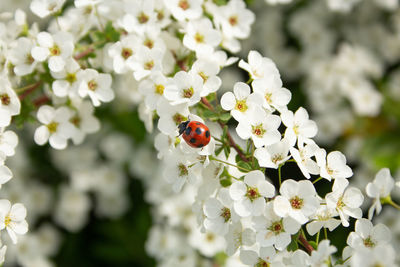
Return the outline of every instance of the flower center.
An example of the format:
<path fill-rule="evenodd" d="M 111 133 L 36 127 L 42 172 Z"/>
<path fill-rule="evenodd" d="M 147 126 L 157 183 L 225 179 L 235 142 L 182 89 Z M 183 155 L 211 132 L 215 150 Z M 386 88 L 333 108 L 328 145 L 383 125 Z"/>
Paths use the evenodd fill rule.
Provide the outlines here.
<path fill-rule="evenodd" d="M 31 54 L 28 54 L 27 56 L 26 54 L 25 63 L 29 65 L 33 63 L 35 61 Z"/>
<path fill-rule="evenodd" d="M 265 133 L 266 131 L 263 127 L 262 123 L 259 124 L 255 126 L 252 126 L 252 133 L 258 137 L 262 137 Z"/>
<path fill-rule="evenodd" d="M 245 112 L 248 108 L 247 103 L 246 105 L 246 100 L 237 100 L 236 102 L 235 109 L 241 111 L 241 112 Z"/>
<path fill-rule="evenodd" d="M 282 223 L 282 219 L 281 221 L 277 221 L 272 223 L 272 224 L 269 228 L 270 231 L 274 232 L 275 235 L 277 235 L 281 233 L 282 232 L 284 232 L 283 224 Z"/>
<path fill-rule="evenodd" d="M 5 94 L 0 95 L 0 99 L 3 106 L 4 105 L 6 106 L 10 104 L 10 99 L 9 95 L 5 93 Z"/>
<path fill-rule="evenodd" d="M 9 215 L 8 214 L 5 218 L 5 219 L 4 223 L 6 227 L 10 225 L 11 221 L 11 219 Z"/>
<path fill-rule="evenodd" d="M 206 239 L 208 242 L 212 242 L 215 238 L 215 235 L 211 233 L 207 233 L 206 235 Z"/>
<path fill-rule="evenodd" d="M 204 83 L 208 80 L 208 76 L 205 74 L 203 73 L 205 72 L 198 72 L 198 75 L 203 79 L 203 83 Z"/>
<path fill-rule="evenodd" d="M 154 66 L 154 61 L 152 60 L 147 62 L 144 64 L 144 69 L 147 70 L 151 70 Z"/>
<path fill-rule="evenodd" d="M 201 34 L 197 32 L 194 37 L 195 41 L 198 43 L 203 43 L 204 41 L 204 36 Z"/>
<path fill-rule="evenodd" d="M 270 264 L 264 260 L 260 258 L 258 262 L 255 266 L 256 267 L 270 267 Z"/>
<path fill-rule="evenodd" d="M 290 200 L 290 201 L 292 208 L 297 209 L 301 209 L 303 206 L 303 199 L 301 199 L 297 196 L 296 196 L 291 199 Z"/>
<path fill-rule="evenodd" d="M 185 176 L 189 175 L 188 174 L 188 170 L 186 166 L 183 164 L 181 162 L 178 166 L 179 174 L 180 177 Z"/>
<path fill-rule="evenodd" d="M 158 84 L 156 85 L 155 86 L 155 93 L 161 95 L 163 94 L 165 88 L 162 84 Z"/>
<path fill-rule="evenodd" d="M 94 91 L 96 90 L 98 85 L 96 81 L 92 80 L 88 82 L 88 86 L 89 90 Z"/>
<path fill-rule="evenodd" d="M 144 42 L 143 44 L 150 49 L 152 49 L 154 46 L 154 41 L 150 39 L 147 38 Z"/>
<path fill-rule="evenodd" d="M 376 244 L 372 241 L 370 236 L 367 237 L 367 238 L 362 241 L 364 241 L 364 245 L 369 248 L 373 248 L 375 245 Z"/>
<path fill-rule="evenodd" d="M 163 19 L 164 18 L 164 14 L 163 10 L 158 10 L 156 11 L 157 13 L 157 20 L 159 20 L 159 21 Z"/>
<path fill-rule="evenodd" d="M 147 15 L 143 12 L 141 12 L 137 18 L 139 23 L 142 24 L 146 23 L 149 19 L 149 16 Z"/>
<path fill-rule="evenodd" d="M 228 222 L 229 221 L 231 217 L 231 213 L 229 208 L 224 207 L 224 208 L 221 209 L 221 212 L 220 216 L 223 217 L 225 222 Z"/>
<path fill-rule="evenodd" d="M 180 0 L 178 4 L 178 5 L 181 9 L 186 10 L 190 7 L 189 2 L 186 0 Z"/>
<path fill-rule="evenodd" d="M 267 93 L 265 94 L 265 98 L 267 102 L 268 103 L 272 103 L 272 94 L 271 93 Z"/>
<path fill-rule="evenodd" d="M 191 88 L 185 89 L 183 91 L 183 97 L 186 98 L 191 98 L 193 96 L 194 92 L 194 91 L 193 87 L 189 87 Z"/>
<path fill-rule="evenodd" d="M 76 75 L 75 73 L 67 73 L 66 78 L 65 77 L 66 81 L 67 81 L 71 84 L 75 82 L 77 80 Z"/>
<path fill-rule="evenodd" d="M 176 125 L 178 125 L 183 122 L 186 121 L 187 121 L 187 117 L 184 116 L 178 113 L 176 113 L 172 118 Z"/>
<path fill-rule="evenodd" d="M 56 132 L 58 127 L 58 123 L 56 122 L 52 122 L 48 124 L 47 127 L 50 133 L 52 133 Z"/>
<path fill-rule="evenodd" d="M 56 45 L 53 46 L 53 47 L 48 50 L 50 50 L 50 54 L 53 56 L 57 56 L 61 54 L 61 52 L 60 48 Z"/>
<path fill-rule="evenodd" d="M 246 194 L 246 197 L 252 201 L 254 201 L 256 199 L 260 197 L 260 195 L 257 188 L 252 187 L 248 187 Z"/>
<path fill-rule="evenodd" d="M 271 159 L 272 162 L 276 164 L 278 163 L 276 162 L 283 160 L 283 159 L 282 155 L 278 154 L 274 155 L 273 156 Z"/>
<path fill-rule="evenodd" d="M 125 60 L 129 58 L 133 53 L 132 49 L 128 48 L 123 48 L 121 52 L 121 55 Z"/>
<path fill-rule="evenodd" d="M 232 15 L 234 16 L 229 17 L 229 22 L 231 26 L 233 26 L 237 25 L 238 21 L 238 17 L 236 15 Z"/>
<path fill-rule="evenodd" d="M 296 135 L 299 135 L 299 126 L 298 125 L 294 125 L 293 130 Z"/>
<path fill-rule="evenodd" d="M 81 118 L 77 115 L 73 117 L 70 119 L 70 122 L 76 126 L 78 129 L 80 126 L 81 122 Z"/>
<path fill-rule="evenodd" d="M 340 210 L 347 205 L 343 202 L 343 196 L 339 198 L 337 202 L 337 206 L 336 208 Z"/>

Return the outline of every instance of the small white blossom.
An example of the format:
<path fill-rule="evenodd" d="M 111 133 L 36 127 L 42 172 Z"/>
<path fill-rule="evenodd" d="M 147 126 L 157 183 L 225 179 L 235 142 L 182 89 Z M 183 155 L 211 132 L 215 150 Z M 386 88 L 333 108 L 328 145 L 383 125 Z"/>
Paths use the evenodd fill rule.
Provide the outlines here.
<path fill-rule="evenodd" d="M 276 143 L 266 147 L 257 148 L 254 153 L 254 155 L 257 159 L 260 166 L 262 167 L 273 168 L 277 169 L 281 164 L 287 161 L 290 157 L 288 154 L 289 152 L 289 144 L 286 138 L 285 138 L 280 141 Z"/>
<path fill-rule="evenodd" d="M 178 71 L 173 78 L 173 83 L 171 83 L 165 88 L 164 95 L 168 100 L 170 100 L 172 105 L 183 104 L 181 103 L 186 103 L 190 106 L 194 105 L 200 101 L 200 94 L 203 87 L 203 80 L 199 75 L 195 74 L 188 73 L 184 71 Z"/>
<path fill-rule="evenodd" d="M 35 14 L 41 18 L 43 18 L 56 13 L 57 12 L 61 9 L 65 1 L 66 0 L 33 0 L 30 4 L 30 8 L 34 14 Z"/>
<path fill-rule="evenodd" d="M 92 101 L 93 105 L 97 107 L 103 102 L 109 102 L 114 99 L 114 92 L 111 88 L 112 79 L 110 74 L 97 73 L 99 72 L 94 69 L 86 69 L 77 73 L 77 78 L 81 81 L 79 87 L 78 92 L 81 97 L 85 97 L 88 95 Z"/>
<path fill-rule="evenodd" d="M 317 134 L 317 126 L 315 122 L 309 119 L 307 111 L 301 106 L 293 115 L 293 112 L 288 110 L 281 113 L 282 122 L 287 128 L 285 132 L 285 137 L 289 139 L 292 146 L 296 143 L 296 139 L 299 143 L 307 142 Z"/>
<path fill-rule="evenodd" d="M 281 217 L 290 217 L 294 219 L 301 224 L 306 223 L 310 217 L 314 215 L 319 206 L 319 201 L 316 195 L 316 191 L 313 185 L 310 181 L 306 180 L 302 180 L 297 182 L 293 180 L 289 179 L 284 181 L 280 187 L 280 191 L 281 195 L 278 195 L 274 200 L 274 210 L 277 215 Z"/>
<path fill-rule="evenodd" d="M 239 67 L 247 71 L 250 75 L 253 80 L 260 79 L 271 76 L 275 76 L 280 77 L 279 71 L 278 70 L 275 64 L 271 59 L 263 57 L 256 51 L 250 51 L 248 55 L 248 63 L 243 60 L 239 60 Z"/>
<path fill-rule="evenodd" d="M 287 89 L 282 87 L 282 82 L 279 76 L 274 75 L 270 75 L 262 79 L 255 80 L 251 83 L 254 91 L 262 96 L 263 102 L 263 107 L 268 110 L 274 111 L 274 109 L 281 110 L 290 102 L 291 96 L 291 92 Z"/>
<path fill-rule="evenodd" d="M 336 178 L 334 182 L 332 192 L 325 196 L 327 207 L 331 209 L 335 209 L 339 214 L 341 220 L 344 227 L 348 227 L 349 223 L 348 221 L 349 217 L 360 218 L 362 217 L 362 211 L 360 207 L 364 199 L 364 198 L 361 192 L 358 188 L 351 187 L 347 188 L 349 183 L 347 179 L 341 178 Z"/>
<path fill-rule="evenodd" d="M 260 171 L 256 170 L 257 171 L 252 171 L 247 174 L 244 179 L 244 182 L 240 181 L 236 181 L 231 185 L 229 190 L 231 198 L 234 200 L 234 209 L 237 214 L 242 217 L 246 217 L 252 215 L 256 216 L 261 215 L 264 209 L 266 202 L 265 198 L 269 198 L 274 196 L 275 190 L 274 186 L 269 182 L 265 180 L 264 174 Z"/>
<path fill-rule="evenodd" d="M 364 218 L 356 220 L 355 227 L 355 232 L 351 232 L 347 239 L 347 244 L 352 248 L 356 250 L 363 248 L 368 248 L 370 249 L 376 246 L 389 244 L 391 237 L 391 232 L 388 227 L 383 224 L 378 224 L 373 226 L 372 222 Z"/>
<path fill-rule="evenodd" d="M 18 203 L 11 205 L 10 201 L 3 198 L 0 202 L 0 229 L 6 229 L 10 237 L 14 244 L 18 243 L 17 242 L 17 235 L 24 235 L 28 230 L 28 225 L 25 219 L 27 214 L 26 209 L 22 203 Z"/>
<path fill-rule="evenodd" d="M 214 29 L 210 20 L 206 18 L 202 19 L 188 22 L 185 28 L 185 34 L 183 40 L 183 45 L 190 49 L 190 50 L 208 53 L 212 52 L 217 45 L 221 42 L 221 36 L 220 32 Z"/>
<path fill-rule="evenodd" d="M 383 198 L 390 197 L 390 194 L 394 186 L 394 180 L 392 177 L 388 168 L 383 168 L 377 173 L 373 182 L 368 183 L 366 187 L 366 192 L 369 198 L 373 198 L 373 203 L 370 208 L 368 212 L 368 217 L 371 221 L 376 208 L 376 214 L 380 213 L 382 209 L 381 200 Z"/>
<path fill-rule="evenodd" d="M 323 149 L 318 149 L 315 154 L 316 160 L 317 158 L 317 163 L 320 168 L 320 173 L 321 177 L 325 178 L 330 181 L 331 179 L 346 178 L 352 177 L 353 173 L 350 167 L 346 165 L 346 158 L 340 151 L 336 151 L 330 152 L 326 157 L 326 151 Z"/>

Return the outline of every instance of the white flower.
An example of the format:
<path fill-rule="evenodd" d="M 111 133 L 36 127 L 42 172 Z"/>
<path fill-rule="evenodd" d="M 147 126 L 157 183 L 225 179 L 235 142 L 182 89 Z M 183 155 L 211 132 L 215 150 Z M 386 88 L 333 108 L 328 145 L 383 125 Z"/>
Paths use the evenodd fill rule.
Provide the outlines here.
<path fill-rule="evenodd" d="M 74 48 L 73 38 L 71 34 L 67 32 L 59 32 L 53 35 L 52 35 L 47 32 L 40 32 L 37 37 L 38 46 L 33 47 L 31 52 L 34 59 L 40 62 L 42 62 L 48 59 L 48 65 L 50 70 L 54 72 L 58 72 L 62 71 L 65 66 L 67 58 L 71 57 L 73 52 Z"/>
<path fill-rule="evenodd" d="M 237 250 L 239 248 L 244 245 L 245 246 L 250 246 L 254 244 L 255 242 L 255 233 L 252 229 L 248 228 L 242 226 L 242 223 L 239 221 L 230 225 L 228 233 L 225 236 L 226 241 L 227 245 L 226 252 L 228 256 L 232 256 Z"/>
<path fill-rule="evenodd" d="M 1 189 L 1 185 L 7 183 L 12 177 L 12 173 L 10 169 L 6 166 L 4 165 L 0 165 L 0 187 Z"/>
<path fill-rule="evenodd" d="M 327 157 L 325 149 L 318 149 L 315 155 L 317 163 L 320 168 L 320 173 L 321 177 L 325 178 L 330 181 L 332 179 L 345 178 L 352 177 L 353 173 L 350 167 L 346 165 L 346 158 L 340 151 L 336 151 L 330 152 Z"/>
<path fill-rule="evenodd" d="M 269 198 L 274 196 L 275 190 L 274 186 L 269 182 L 265 180 L 264 174 L 260 170 L 250 172 L 245 176 L 244 181 L 237 181 L 232 184 L 229 189 L 230 195 L 234 202 L 234 209 L 237 214 L 242 217 L 246 217 L 252 215 L 256 216 L 261 215 L 264 209 L 266 202 L 265 198 Z"/>
<path fill-rule="evenodd" d="M 289 144 L 286 138 L 285 138 L 280 141 L 276 143 L 266 147 L 257 148 L 254 153 L 254 155 L 257 159 L 260 166 L 262 167 L 273 168 L 277 168 L 283 163 L 287 161 L 290 157 L 289 155 L 288 157 L 289 148 Z"/>
<path fill-rule="evenodd" d="M 282 87 L 282 82 L 279 76 L 271 75 L 264 78 L 252 81 L 252 85 L 254 92 L 258 93 L 262 96 L 263 102 L 263 106 L 266 110 L 274 111 L 274 109 L 281 110 L 290 102 L 291 96 L 291 92 L 287 89 Z"/>
<path fill-rule="evenodd" d="M 210 198 L 204 203 L 203 210 L 206 217 L 204 220 L 204 225 L 206 229 L 213 232 L 221 235 L 225 235 L 228 231 L 230 223 L 233 221 L 237 222 L 240 217 L 238 217 L 233 208 L 233 201 L 229 194 L 229 190 L 223 187 L 218 194 L 218 198 Z"/>
<path fill-rule="evenodd" d="M 188 237 L 189 244 L 194 248 L 198 249 L 201 254 L 208 257 L 212 257 L 217 253 L 224 250 L 226 246 L 225 244 L 225 240 L 222 235 L 217 235 L 214 233 L 206 231 L 205 233 L 202 233 L 199 229 L 195 228 L 197 229 L 192 229 Z"/>
<path fill-rule="evenodd" d="M 33 0 L 30 4 L 30 8 L 32 12 L 41 18 L 43 18 L 55 13 L 59 11 L 62 7 L 65 1 L 66 0 Z"/>
<path fill-rule="evenodd" d="M 312 217 L 312 221 L 306 225 L 307 232 L 312 236 L 319 232 L 322 227 L 327 228 L 330 230 L 328 231 L 333 231 L 336 227 L 340 225 L 341 221 L 332 217 L 337 216 L 337 213 L 335 209 L 329 208 L 325 205 L 320 205 L 320 206 L 317 210 L 315 215 Z"/>
<path fill-rule="evenodd" d="M 215 92 L 220 88 L 221 84 L 221 80 L 217 75 L 219 72 L 220 68 L 217 62 L 207 59 L 199 59 L 194 62 L 194 63 L 191 68 L 190 73 L 194 73 L 199 75 L 203 80 L 203 88 L 200 94 L 201 97 L 204 97 L 211 93 Z"/>
<path fill-rule="evenodd" d="M 11 117 L 20 113 L 21 104 L 19 99 L 17 95 L 13 89 L 11 87 L 10 81 L 6 78 L 2 76 L 0 76 L 0 127 L 4 127 L 9 125 L 11 121 Z"/>
<path fill-rule="evenodd" d="M 329 260 L 333 253 L 337 251 L 336 247 L 330 245 L 330 240 L 324 240 L 319 243 L 318 248 L 317 250 L 312 251 L 311 258 L 310 257 L 311 265 L 311 266 L 315 267 L 319 266 L 322 267 L 328 267 L 329 265 L 325 262 L 330 262 L 330 260 Z"/>
<path fill-rule="evenodd" d="M 200 101 L 200 94 L 203 87 L 203 80 L 199 75 L 185 72 L 186 71 L 178 71 L 173 78 L 173 83 L 171 83 L 165 88 L 164 95 L 168 100 L 170 100 L 172 105 L 183 104 L 181 103 L 186 103 L 190 106 L 194 105 Z"/>
<path fill-rule="evenodd" d="M 280 187 L 280 191 L 281 195 L 278 195 L 274 200 L 274 210 L 277 215 L 281 217 L 290 217 L 294 219 L 301 224 L 307 223 L 310 217 L 314 215 L 319 206 L 319 201 L 316 195 L 316 191 L 313 185 L 310 181 L 306 180 L 302 180 L 297 182 L 293 180 L 289 179 L 284 181 Z"/>
<path fill-rule="evenodd" d="M 72 115 L 71 111 L 66 107 L 60 107 L 56 109 L 47 105 L 45 105 L 40 107 L 37 113 L 37 118 L 43 125 L 37 128 L 34 135 L 34 139 L 36 143 L 40 145 L 44 145 L 48 141 L 53 148 L 58 149 L 64 149 L 67 145 L 67 139 L 73 136 L 74 132 L 74 127 L 69 121 Z"/>
<path fill-rule="evenodd" d="M 81 97 L 84 97 L 88 95 L 91 99 L 94 106 L 99 106 L 101 102 L 109 102 L 114 99 L 114 92 L 111 88 L 112 79 L 110 74 L 97 73 L 99 72 L 94 69 L 86 69 L 77 73 L 77 78 L 81 81 L 79 87 L 78 92 Z"/>
<path fill-rule="evenodd" d="M 337 213 L 338 212 L 344 227 L 348 227 L 349 225 L 348 218 L 351 217 L 357 218 L 357 219 L 362 217 L 362 210 L 359 208 L 363 202 L 364 198 L 360 190 L 356 188 L 352 187 L 346 189 L 349 183 L 347 179 L 341 178 L 337 178 L 334 183 L 332 192 L 325 196 L 327 207 L 331 209 L 336 209 Z"/>
<path fill-rule="evenodd" d="M 76 106 L 76 110 L 70 119 L 70 121 L 75 127 L 75 132 L 72 137 L 72 141 L 73 141 L 75 145 L 82 143 L 86 135 L 87 134 L 91 134 L 97 132 L 100 128 L 100 123 L 98 119 L 93 115 L 94 109 L 91 103 L 87 101 L 83 101 L 78 105 Z"/>
<path fill-rule="evenodd" d="M 10 237 L 14 244 L 18 243 L 17 242 L 17 235 L 24 235 L 28 230 L 28 225 L 25 219 L 27 214 L 26 209 L 22 203 L 18 203 L 11 205 L 10 201 L 6 199 L 2 199 L 0 202 L 0 229 L 6 229 Z"/>
<path fill-rule="evenodd" d="M 11 49 L 10 49 L 8 57 L 10 61 L 14 66 L 14 70 L 15 74 L 19 76 L 23 76 L 32 73 L 36 66 L 38 61 L 35 60 L 32 56 L 31 51 L 35 44 L 33 40 L 25 37 L 21 37 L 11 44 Z"/>
<path fill-rule="evenodd" d="M 374 203 L 371 206 L 368 213 L 368 217 L 371 221 L 373 215 L 376 208 L 376 214 L 380 213 L 382 208 L 381 201 L 382 198 L 390 197 L 390 193 L 394 186 L 394 180 L 391 176 L 389 168 L 383 168 L 377 173 L 373 182 L 368 183 L 366 187 L 366 192 L 369 197 L 374 199 Z"/>
<path fill-rule="evenodd" d="M 299 143 L 307 142 L 317 134 L 317 126 L 315 122 L 309 119 L 307 111 L 301 106 L 293 115 L 293 112 L 288 110 L 281 113 L 282 122 L 287 128 L 285 132 L 285 137 L 290 140 L 290 144 L 294 145 L 297 139 Z"/>
<path fill-rule="evenodd" d="M 371 249 L 376 246 L 381 245 L 385 245 L 389 243 L 391 238 L 392 234 L 388 227 L 383 224 L 378 224 L 373 226 L 372 222 L 364 218 L 356 220 L 355 227 L 355 232 L 350 233 L 347 239 L 347 244 L 352 248 L 356 250 L 362 248 L 366 248 Z"/>
<path fill-rule="evenodd" d="M 200 176 L 200 170 L 197 165 L 193 165 L 197 160 L 192 156 L 186 155 L 176 149 L 171 155 L 171 157 L 166 163 L 163 174 L 165 180 L 172 185 L 174 192 L 180 192 L 187 181 L 193 184 L 197 182 Z"/>
<path fill-rule="evenodd" d="M 279 267 L 283 267 L 285 266 L 280 260 L 277 256 L 276 258 L 277 253 L 273 247 L 261 247 L 258 253 L 252 250 L 242 250 L 240 253 L 240 260 L 247 266 L 262 266 Z"/>
<path fill-rule="evenodd" d="M 149 77 L 143 80 L 139 84 L 138 89 L 144 96 L 144 102 L 149 109 L 154 110 L 156 109 L 162 99 L 164 99 L 164 91 L 167 86 L 173 79 L 165 77 L 161 72 L 153 72 Z"/>
<path fill-rule="evenodd" d="M 371 249 L 362 249 L 358 250 L 355 254 L 351 256 L 350 261 L 352 267 L 364 266 L 369 267 L 380 266 L 384 266 L 393 267 L 398 266 L 398 262 L 396 262 L 396 255 L 397 251 L 394 250 L 392 246 L 387 244 L 388 245 L 379 245 Z"/>
<path fill-rule="evenodd" d="M 239 121 L 236 131 L 240 138 L 245 140 L 251 137 L 254 143 L 255 147 L 259 148 L 259 147 L 271 145 L 278 142 L 281 138 L 281 134 L 278 130 L 281 122 L 280 117 L 276 115 L 266 115 L 265 111 L 259 106 L 255 106 L 251 111 L 246 121 L 245 120 Z"/>
<path fill-rule="evenodd" d="M 0 152 L 4 153 L 5 156 L 10 157 L 8 156 L 13 156 L 15 153 L 15 147 L 17 146 L 18 142 L 18 137 L 13 131 L 7 130 L 9 131 L 4 131 L 4 128 L 0 133 Z"/>
<path fill-rule="evenodd" d="M 133 60 L 133 56 L 137 51 L 138 47 L 138 41 L 139 41 L 135 35 L 128 35 L 128 36 L 121 38 L 121 40 L 111 45 L 108 49 L 108 55 L 113 59 L 112 64 L 113 68 L 116 73 L 121 74 L 125 73 L 129 70 L 128 66 L 128 62 Z"/>
<path fill-rule="evenodd" d="M 67 58 L 65 66 L 60 72 L 51 72 L 52 76 L 58 80 L 53 81 L 52 87 L 54 94 L 59 97 L 63 97 L 68 96 L 72 99 L 78 95 L 78 89 L 80 82 L 77 78 L 77 74 L 81 69 L 78 63 L 72 58 Z"/>
<path fill-rule="evenodd" d="M 275 64 L 271 59 L 263 57 L 256 51 L 250 51 L 248 55 L 248 63 L 243 60 L 239 60 L 239 67 L 247 71 L 250 75 L 250 76 L 253 80 L 260 79 L 271 76 L 275 76 L 280 77 L 279 71 L 278 70 Z"/>
<path fill-rule="evenodd" d="M 274 212 L 273 207 L 273 202 L 268 202 L 264 211 L 263 216 L 253 217 L 253 223 L 256 230 L 256 240 L 261 247 L 268 247 L 273 246 L 279 250 L 284 250 L 291 241 L 291 235 L 295 234 L 300 229 L 301 225 L 295 220 L 289 217 L 283 218 L 279 216 Z"/>
<path fill-rule="evenodd" d="M 315 161 L 310 158 L 314 156 L 318 148 L 318 146 L 314 143 L 312 142 L 304 146 L 303 142 L 298 144 L 298 149 L 294 148 L 295 147 L 290 147 L 290 152 L 293 158 L 296 162 L 299 168 L 303 174 L 307 179 L 311 178 L 310 174 L 316 175 L 320 173 L 319 167 Z"/>
<path fill-rule="evenodd" d="M 232 115 L 236 120 L 240 122 L 240 121 L 247 120 L 249 116 L 255 106 L 261 106 L 262 102 L 258 94 L 250 94 L 251 90 L 249 86 L 242 82 L 238 82 L 234 84 L 233 92 L 227 92 L 222 96 L 221 101 L 221 107 L 225 110 L 230 110 Z"/>
<path fill-rule="evenodd" d="M 253 24 L 255 17 L 254 13 L 247 9 L 244 1 L 240 0 L 230 0 L 227 5 L 222 6 L 217 9 L 215 16 L 215 22 L 222 28 L 223 34 L 227 36 L 227 38 L 236 38 L 243 39 L 248 37 L 250 33 L 251 29 L 251 24 Z"/>
<path fill-rule="evenodd" d="M 221 35 L 219 31 L 214 29 L 210 20 L 206 18 L 202 18 L 202 19 L 194 21 L 189 21 L 186 25 L 185 30 L 185 34 L 183 40 L 183 45 L 190 49 L 190 50 L 202 52 L 212 52 L 216 46 L 218 46 L 221 41 Z"/>
<path fill-rule="evenodd" d="M 133 59 L 128 61 L 127 64 L 133 71 L 134 78 L 139 81 L 145 77 L 149 76 L 152 72 L 157 71 L 162 71 L 162 65 L 163 51 L 155 48 L 150 50 L 148 47 L 142 46 L 138 50 L 133 57 Z"/>
<path fill-rule="evenodd" d="M 183 122 L 188 120 L 188 117 L 190 113 L 187 104 L 171 105 L 166 99 L 162 99 L 159 104 L 157 108 L 157 113 L 160 117 L 158 121 L 158 129 L 163 133 L 167 135 L 172 135 L 176 134 L 177 136 L 177 131 L 179 124 Z"/>
<path fill-rule="evenodd" d="M 164 0 L 164 3 L 171 13 L 173 17 L 179 21 L 183 21 L 186 19 L 192 20 L 200 17 L 202 13 L 202 8 L 203 0 Z"/>
<path fill-rule="evenodd" d="M 156 24 L 155 25 L 156 18 L 156 14 L 154 10 L 154 0 L 139 0 L 137 1 L 124 1 L 124 8 L 128 13 L 123 16 L 121 20 L 118 21 L 118 24 L 125 30 L 130 33 L 134 32 L 142 36 L 146 31 L 157 31 Z"/>

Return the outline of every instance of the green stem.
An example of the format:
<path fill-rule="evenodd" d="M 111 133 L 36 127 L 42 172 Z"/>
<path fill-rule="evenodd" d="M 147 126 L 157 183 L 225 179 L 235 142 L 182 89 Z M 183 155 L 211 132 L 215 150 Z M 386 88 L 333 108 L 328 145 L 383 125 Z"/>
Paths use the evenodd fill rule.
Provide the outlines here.
<path fill-rule="evenodd" d="M 321 176 L 319 177 L 314 181 L 312 183 L 314 184 L 321 180 L 322 179 L 323 179 Z"/>
<path fill-rule="evenodd" d="M 212 160 L 225 164 L 235 167 L 238 169 L 242 170 L 246 172 L 250 172 L 251 171 L 247 169 L 236 165 L 225 161 L 219 159 L 212 156 L 209 156 L 209 159 Z"/>
<path fill-rule="evenodd" d="M 328 239 L 327 228 L 324 228 L 324 231 L 325 239 Z"/>
<path fill-rule="evenodd" d="M 280 164 L 278 168 L 279 183 L 280 187 L 282 182 L 281 179 L 281 170 L 282 164 Z"/>
<path fill-rule="evenodd" d="M 399 210 L 400 210 L 400 205 L 397 204 L 390 199 L 390 201 L 388 201 L 388 205 L 389 204 L 395 208 Z"/>
<path fill-rule="evenodd" d="M 319 230 L 316 237 L 316 244 L 318 245 L 319 244 L 320 230 Z"/>

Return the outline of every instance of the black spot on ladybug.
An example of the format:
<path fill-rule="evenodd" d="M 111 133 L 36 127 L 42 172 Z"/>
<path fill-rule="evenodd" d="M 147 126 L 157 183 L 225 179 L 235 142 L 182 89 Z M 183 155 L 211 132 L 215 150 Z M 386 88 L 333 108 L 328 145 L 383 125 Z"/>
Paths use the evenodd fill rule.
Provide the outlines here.
<path fill-rule="evenodd" d="M 196 128 L 195 132 L 199 135 L 202 133 L 201 128 Z"/>
<path fill-rule="evenodd" d="M 192 144 L 196 143 L 196 139 L 195 138 L 191 138 L 190 141 L 190 143 L 194 143 Z"/>
<path fill-rule="evenodd" d="M 210 132 L 207 130 L 205 133 L 206 138 L 208 138 L 210 136 Z"/>
<path fill-rule="evenodd" d="M 203 145 L 205 144 L 200 144 L 196 146 L 199 148 L 205 146 Z"/>
<path fill-rule="evenodd" d="M 197 122 L 196 125 L 201 125 L 201 123 L 199 122 Z"/>
<path fill-rule="evenodd" d="M 193 128 L 189 127 L 185 130 L 185 134 L 188 135 L 191 133 L 192 129 Z"/>

